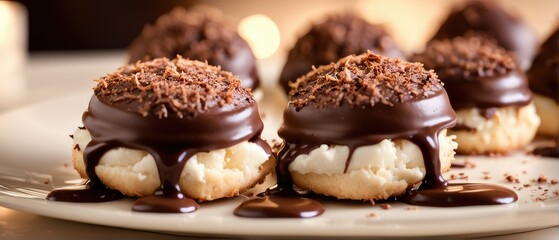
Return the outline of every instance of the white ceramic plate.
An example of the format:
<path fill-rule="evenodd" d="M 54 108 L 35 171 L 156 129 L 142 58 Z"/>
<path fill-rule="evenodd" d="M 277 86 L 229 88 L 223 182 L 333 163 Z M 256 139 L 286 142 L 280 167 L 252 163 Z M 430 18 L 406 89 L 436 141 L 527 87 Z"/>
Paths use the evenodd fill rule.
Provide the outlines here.
<path fill-rule="evenodd" d="M 548 180 L 559 179 L 559 160 L 517 154 L 512 156 L 495 158 L 481 157 L 466 157 L 477 166 L 473 168 L 455 168 L 445 175 L 450 180 L 452 175 L 458 178 L 468 178 L 468 182 L 489 182 L 505 185 L 516 190 L 519 196 L 519 202 L 510 205 L 449 208 L 415 207 L 400 203 L 390 203 L 392 208 L 385 210 L 378 204 L 374 206 L 367 203 L 344 201 L 329 201 L 325 203 L 326 211 L 322 216 L 310 219 L 252 219 L 236 217 L 232 213 L 233 209 L 244 200 L 244 196 L 201 204 L 201 208 L 197 212 L 186 214 L 156 214 L 131 212 L 132 199 L 103 203 L 72 203 L 47 201 L 43 199 L 52 188 L 76 183 L 80 181 L 70 164 L 71 141 L 68 137 L 81 122 L 81 115 L 86 106 L 91 93 L 83 92 L 61 97 L 11 111 L 0 116 L 0 205 L 14 209 L 51 217 L 81 222 L 134 229 L 190 235 L 237 236 L 352 236 L 375 237 L 398 236 L 482 236 L 525 231 L 559 225 L 559 184 L 529 182 L 543 174 Z M 265 113 L 266 128 L 264 138 L 272 138 L 280 122 L 279 117 L 285 101 L 279 92 L 267 93 L 259 108 Z M 507 173 L 519 179 L 519 183 L 510 183 L 504 178 Z M 466 179 L 457 179 L 452 182 L 466 181 Z M 464 156 L 456 161 L 465 161 Z"/>

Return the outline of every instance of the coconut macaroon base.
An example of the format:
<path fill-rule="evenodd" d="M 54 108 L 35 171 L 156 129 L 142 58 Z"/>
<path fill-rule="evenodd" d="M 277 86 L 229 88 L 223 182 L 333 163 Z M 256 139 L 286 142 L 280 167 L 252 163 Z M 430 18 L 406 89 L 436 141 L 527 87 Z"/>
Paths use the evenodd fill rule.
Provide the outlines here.
<path fill-rule="evenodd" d="M 214 200 L 220 198 L 236 196 L 243 192 L 264 181 L 266 176 L 274 169 L 276 159 L 266 153 L 261 147 L 256 144 L 245 141 L 225 149 L 214 150 L 207 153 L 199 153 L 187 161 L 181 175 L 179 183 L 182 193 L 187 197 L 201 201 Z M 108 151 L 101 159 L 95 170 L 102 183 L 112 189 L 117 190 L 128 196 L 149 196 L 160 186 L 160 182 L 155 161 L 151 155 L 144 151 L 119 147 L 119 148 Z M 89 132 L 84 129 L 77 129 L 74 134 L 74 149 L 72 153 L 72 160 L 74 167 L 83 178 L 87 178 L 83 158 L 83 150 L 91 140 Z"/>
<path fill-rule="evenodd" d="M 336 145 L 330 146 L 324 144 L 306 154 L 301 154 L 290 164 L 289 169 L 294 182 L 299 187 L 317 193 L 342 199 L 363 200 L 373 201 L 385 199 L 403 194 L 408 187 L 420 183 L 425 175 L 425 170 L 422 153 L 418 146 L 407 140 L 392 140 L 386 139 L 377 144 L 356 148 L 353 154 L 346 172 L 344 172 L 345 164 L 350 152 L 348 147 Z M 446 129 L 439 134 L 441 173 L 449 170 L 455 154 L 454 150 L 457 146 L 453 136 L 447 136 Z"/>
<path fill-rule="evenodd" d="M 537 131 L 538 135 L 553 137 L 559 136 L 559 105 L 556 100 L 551 98 L 536 94 L 534 94 L 534 101 L 536 108 L 537 113 L 540 117 L 541 123 Z"/>
<path fill-rule="evenodd" d="M 506 154 L 530 143 L 533 139 L 540 123 L 540 119 L 537 115 L 535 105 L 532 103 L 522 107 L 513 106 L 498 108 L 494 116 L 488 119 L 481 115 L 477 108 L 464 109 L 456 111 L 458 118 L 457 125 L 462 125 L 472 129 L 470 130 L 449 130 L 449 134 L 456 135 L 456 140 L 458 144 L 457 152 L 463 154 Z"/>

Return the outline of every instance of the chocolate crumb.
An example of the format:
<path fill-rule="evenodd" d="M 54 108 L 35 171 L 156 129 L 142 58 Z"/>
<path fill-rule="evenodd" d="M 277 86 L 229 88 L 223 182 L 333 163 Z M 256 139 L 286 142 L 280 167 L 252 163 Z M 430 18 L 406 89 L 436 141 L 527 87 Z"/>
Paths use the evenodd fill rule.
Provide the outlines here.
<path fill-rule="evenodd" d="M 531 187 L 531 184 L 523 184 L 524 187 Z"/>
<path fill-rule="evenodd" d="M 469 159 L 466 159 L 465 162 L 466 167 L 469 168 L 475 168 L 476 166 L 475 162 L 473 162 Z"/>
<path fill-rule="evenodd" d="M 520 183 L 519 179 L 507 173 L 503 176 L 505 176 L 505 180 L 511 183 Z"/>
<path fill-rule="evenodd" d="M 84 127 L 86 126 L 78 126 L 78 129 L 83 130 L 87 129 Z"/>
<path fill-rule="evenodd" d="M 296 81 L 290 94 L 290 104 L 299 110 L 304 107 L 311 104 L 316 108 L 340 107 L 343 103 L 353 107 L 364 107 L 382 104 L 391 106 L 395 104 L 433 96 L 444 87 L 435 73 L 427 70 L 419 63 L 411 63 L 378 55 L 368 52 L 357 56 L 352 55 L 341 59 L 337 62 L 317 68 L 300 78 Z"/>
<path fill-rule="evenodd" d="M 70 134 L 69 137 L 72 139 L 74 139 L 74 135 Z"/>
<path fill-rule="evenodd" d="M 556 179 L 551 179 L 550 184 L 554 185 L 558 183 L 558 180 Z"/>
<path fill-rule="evenodd" d="M 547 177 L 543 176 L 545 175 L 540 175 L 536 180 L 537 183 L 547 183 L 547 179 L 548 181 Z"/>
<path fill-rule="evenodd" d="M 451 163 L 451 168 L 466 168 L 466 165 L 462 163 Z"/>
<path fill-rule="evenodd" d="M 548 199 L 545 197 L 539 196 L 537 197 L 536 197 L 535 201 L 544 201 Z"/>
<path fill-rule="evenodd" d="M 380 207 L 381 208 L 385 210 L 387 210 L 391 208 L 391 205 L 386 203 L 381 204 L 379 205 Z"/>
<path fill-rule="evenodd" d="M 75 144 L 73 149 L 79 151 L 81 151 L 80 146 L 77 144 Z"/>

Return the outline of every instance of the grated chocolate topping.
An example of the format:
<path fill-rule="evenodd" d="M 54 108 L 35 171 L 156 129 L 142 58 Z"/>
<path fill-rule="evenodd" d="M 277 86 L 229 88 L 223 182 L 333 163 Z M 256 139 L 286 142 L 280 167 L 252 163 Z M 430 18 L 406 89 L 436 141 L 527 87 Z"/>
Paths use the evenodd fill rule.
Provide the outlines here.
<path fill-rule="evenodd" d="M 395 103 L 405 102 L 434 95 L 444 87 L 434 72 L 425 70 L 422 64 L 403 61 L 399 59 L 393 59 L 369 52 L 357 56 L 353 55 L 343 58 L 336 62 L 315 69 L 296 81 L 290 94 L 290 104 L 299 109 L 311 104 L 317 108 L 322 108 L 347 104 L 353 107 L 362 107 L 373 106 L 380 103 L 391 106 Z"/>
<path fill-rule="evenodd" d="M 518 69 L 513 55 L 497 45 L 495 41 L 484 36 L 471 34 L 463 37 L 456 37 L 452 39 L 434 40 L 429 42 L 424 52 L 411 57 L 412 61 L 422 62 L 426 68 L 434 69 L 440 75 L 453 76 L 445 79 L 458 79 L 467 80 L 473 77 L 491 77 L 505 74 Z"/>
<path fill-rule="evenodd" d="M 173 114 L 181 118 L 185 116 L 193 116 L 199 113 L 203 113 L 215 108 L 244 106 L 255 101 L 249 91 L 241 87 L 239 78 L 231 73 L 199 61 L 184 59 L 178 55 L 175 59 L 160 58 L 145 62 L 139 62 L 125 66 L 97 80 L 98 84 L 94 89 L 95 95 L 103 102 L 130 111 L 136 112 L 145 117 L 152 115 L 161 118 L 165 118 Z"/>

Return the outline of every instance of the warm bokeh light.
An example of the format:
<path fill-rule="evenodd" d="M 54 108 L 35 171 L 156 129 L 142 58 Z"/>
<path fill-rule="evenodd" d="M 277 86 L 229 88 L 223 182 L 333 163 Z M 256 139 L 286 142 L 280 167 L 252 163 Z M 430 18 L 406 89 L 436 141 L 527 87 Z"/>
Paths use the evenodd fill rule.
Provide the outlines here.
<path fill-rule="evenodd" d="M 267 16 L 259 14 L 256 14 L 243 18 L 238 25 L 238 32 L 249 44 L 256 58 L 263 59 L 270 57 L 278 50 L 280 43 L 280 35 L 279 30 L 275 22 Z"/>

